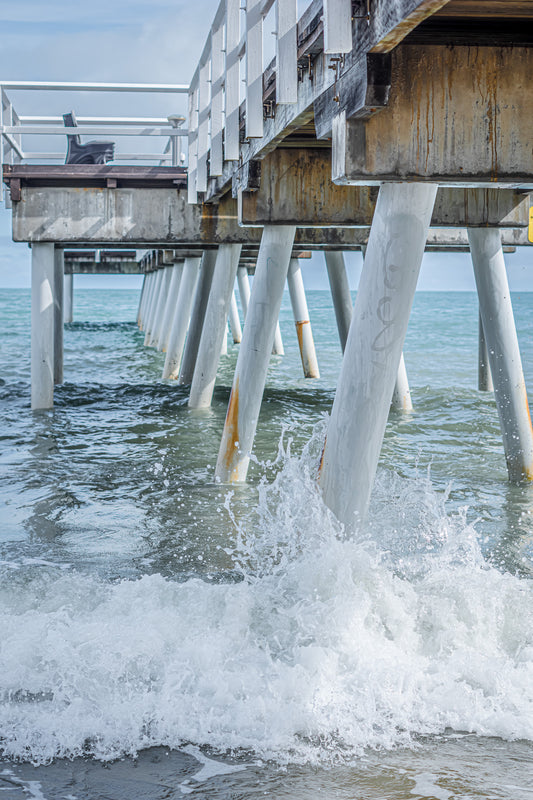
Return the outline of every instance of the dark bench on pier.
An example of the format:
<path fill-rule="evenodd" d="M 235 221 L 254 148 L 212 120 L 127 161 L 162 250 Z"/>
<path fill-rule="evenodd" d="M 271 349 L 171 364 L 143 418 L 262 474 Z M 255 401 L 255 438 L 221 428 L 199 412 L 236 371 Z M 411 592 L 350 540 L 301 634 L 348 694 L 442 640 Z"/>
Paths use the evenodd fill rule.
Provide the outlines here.
<path fill-rule="evenodd" d="M 80 136 L 76 134 L 67 134 L 68 147 L 65 164 L 105 164 L 114 159 L 114 152 L 115 142 L 92 141 L 82 144 Z M 63 115 L 64 125 L 68 128 L 73 128 L 77 127 L 77 121 L 73 111 Z"/>

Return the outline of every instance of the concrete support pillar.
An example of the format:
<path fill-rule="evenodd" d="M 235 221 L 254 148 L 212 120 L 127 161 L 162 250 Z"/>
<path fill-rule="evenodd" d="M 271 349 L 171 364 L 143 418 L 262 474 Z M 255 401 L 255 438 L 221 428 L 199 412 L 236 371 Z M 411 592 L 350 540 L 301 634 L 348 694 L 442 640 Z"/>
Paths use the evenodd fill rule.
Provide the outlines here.
<path fill-rule="evenodd" d="M 239 289 L 239 293 L 244 321 L 246 318 L 250 295 L 250 287 L 248 275 L 248 271 L 246 266 L 238 266 L 237 279 Z"/>
<path fill-rule="evenodd" d="M 279 324 L 279 319 L 276 323 L 276 325 L 272 350 L 272 355 L 278 355 L 283 356 L 285 352 Z"/>
<path fill-rule="evenodd" d="M 59 248 L 55 248 L 54 253 L 54 384 L 59 384 L 63 383 L 63 344 L 64 310 L 63 306 L 64 286 L 64 251 Z"/>
<path fill-rule="evenodd" d="M 509 477 L 512 482 L 533 481 L 533 433 L 511 301 L 499 231 L 495 229 L 480 228 L 468 230 L 483 329 L 487 344 L 490 368 L 494 385 L 494 392 L 500 420 Z"/>
<path fill-rule="evenodd" d="M 247 267 L 238 267 L 238 281 L 239 291 L 244 320 L 246 320 L 247 311 L 250 297 L 250 285 Z M 276 326 L 272 354 L 277 355 L 284 355 L 284 350 L 279 323 L 278 319 Z"/>
<path fill-rule="evenodd" d="M 326 251 L 325 256 L 341 347 L 344 354 L 353 308 L 347 275 L 344 261 L 343 252 L 330 252 Z M 404 358 L 402 353 L 391 403 L 391 408 L 398 411 L 412 411 L 413 409 L 409 385 Z M 366 246 L 361 246 L 364 259 L 366 251 Z"/>
<path fill-rule="evenodd" d="M 410 389 L 406 371 L 403 353 L 402 352 L 391 403 L 391 408 L 397 411 L 409 412 L 413 410 Z"/>
<path fill-rule="evenodd" d="M 287 279 L 301 357 L 304 374 L 305 378 L 319 378 L 320 376 L 312 332 L 302 275 L 298 258 L 292 258 L 290 262 Z"/>
<path fill-rule="evenodd" d="M 483 325 L 481 317 L 481 313 L 479 313 L 478 326 L 478 390 L 483 391 L 492 392 L 494 389 L 490 367 L 488 351 L 485 337 L 483 329 Z"/>
<path fill-rule="evenodd" d="M 33 410 L 52 408 L 54 389 L 54 336 L 55 322 L 54 301 L 55 263 L 53 243 L 33 243 L 32 248 L 31 309 L 31 406 Z"/>
<path fill-rule="evenodd" d="M 141 316 L 139 325 L 140 331 L 145 331 L 150 308 L 153 296 L 156 278 L 156 273 L 152 272 L 146 274 L 147 288 L 141 309 Z"/>
<path fill-rule="evenodd" d="M 216 477 L 224 482 L 245 481 L 256 428 L 277 324 L 294 241 L 295 226 L 264 226 L 252 291 L 236 368 L 216 469 Z"/>
<path fill-rule="evenodd" d="M 163 274 L 163 270 L 157 270 L 155 274 L 155 284 L 149 307 L 146 321 L 144 345 L 149 346 L 151 341 L 152 333 L 156 317 L 156 312 L 159 302 L 161 288 L 162 284 Z"/>
<path fill-rule="evenodd" d="M 147 276 L 148 275 L 144 274 L 142 284 L 139 300 L 138 308 L 137 312 L 136 321 L 138 327 L 140 326 L 141 312 L 145 295 L 145 292 L 147 288 Z"/>
<path fill-rule="evenodd" d="M 224 332 L 221 343 L 220 356 L 225 356 L 228 354 L 227 337 L 228 333 L 227 326 L 227 320 L 226 318 L 226 323 L 224 328 Z"/>
<path fill-rule="evenodd" d="M 325 502 L 337 517 L 349 529 L 364 518 L 369 502 L 389 411 L 406 331 L 437 190 L 436 184 L 393 183 L 381 185 L 373 219 L 370 236 L 326 439 L 321 465 L 319 480 Z"/>
<path fill-rule="evenodd" d="M 163 274 L 160 294 L 158 307 L 156 311 L 156 318 L 154 323 L 151 341 L 151 345 L 158 348 L 162 330 L 163 323 L 165 318 L 165 313 L 169 297 L 169 292 L 173 269 L 173 265 L 169 265 L 162 270 Z"/>
<path fill-rule="evenodd" d="M 208 250 L 203 253 L 200 267 L 200 271 L 192 309 L 188 333 L 177 383 L 181 385 L 191 385 L 197 359 L 197 355 L 205 319 L 207 305 L 212 283 L 217 254 L 217 250 Z"/>
<path fill-rule="evenodd" d="M 69 274 L 64 276 L 64 323 L 73 323 L 73 275 Z"/>
<path fill-rule="evenodd" d="M 240 343 L 242 338 L 242 331 L 238 311 L 236 299 L 234 290 L 232 292 L 230 300 L 229 316 L 230 328 L 234 344 Z"/>
<path fill-rule="evenodd" d="M 190 407 L 195 409 L 210 407 L 223 340 L 227 337 L 227 319 L 242 245 L 234 245 L 224 244 L 219 247 L 217 255 L 211 289 L 209 296 L 203 329 L 198 350 L 197 360 L 192 381 L 189 402 Z"/>
<path fill-rule="evenodd" d="M 345 266 L 343 253 L 335 251 L 325 251 L 325 258 L 337 325 L 342 351 L 344 353 L 352 316 L 353 305 Z"/>
<path fill-rule="evenodd" d="M 201 257 L 187 257 L 184 263 L 172 327 L 169 339 L 162 377 L 166 379 L 177 379 L 179 372 L 191 312 L 191 308 L 198 277 Z"/>
<path fill-rule="evenodd" d="M 157 286 L 152 307 L 151 316 L 149 327 L 147 327 L 144 344 L 146 346 L 155 346 L 155 338 L 162 311 L 162 307 L 164 303 L 165 291 L 165 277 L 166 269 L 163 268 L 157 271 Z"/>
<path fill-rule="evenodd" d="M 167 294 L 167 298 L 163 314 L 162 321 L 159 333 L 157 349 L 166 353 L 171 330 L 174 312 L 176 307 L 183 268 L 183 260 L 173 264 L 170 268 L 170 279 Z"/>

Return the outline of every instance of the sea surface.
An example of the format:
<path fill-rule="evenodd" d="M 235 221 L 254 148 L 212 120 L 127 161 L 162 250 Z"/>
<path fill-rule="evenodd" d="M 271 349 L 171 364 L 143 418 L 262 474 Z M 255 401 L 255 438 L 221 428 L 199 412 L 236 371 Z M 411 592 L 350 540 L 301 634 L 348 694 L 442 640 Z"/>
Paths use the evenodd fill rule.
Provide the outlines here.
<path fill-rule="evenodd" d="M 161 380 L 163 354 L 145 347 L 135 322 L 139 294 L 135 291 L 75 289 L 74 322 L 65 326 L 65 383 L 56 389 L 54 411 L 30 411 L 30 293 L 25 290 L 0 290 L 0 800 L 98 800 L 179 798 L 307 800 L 417 800 L 532 800 L 533 789 L 533 488 L 508 484 L 494 395 L 477 391 L 477 302 L 471 293 L 417 293 L 404 349 L 414 406 L 412 414 L 391 412 L 368 520 L 357 536 L 348 539 L 322 503 L 314 480 L 342 357 L 329 292 L 310 291 L 308 297 L 321 375 L 320 381 L 303 379 L 288 296 L 284 298 L 281 320 L 286 355 L 272 357 L 248 483 L 231 489 L 214 481 L 214 470 L 238 348 L 232 342 L 221 363 L 212 409 L 189 412 L 186 389 Z M 527 382 L 533 392 L 533 294 L 512 296 Z"/>

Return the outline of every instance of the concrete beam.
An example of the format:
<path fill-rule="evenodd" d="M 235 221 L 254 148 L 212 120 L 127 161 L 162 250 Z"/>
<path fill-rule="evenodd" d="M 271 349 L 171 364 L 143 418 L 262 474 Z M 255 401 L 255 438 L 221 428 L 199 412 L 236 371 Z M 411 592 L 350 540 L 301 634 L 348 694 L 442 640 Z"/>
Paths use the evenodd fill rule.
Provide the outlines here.
<path fill-rule="evenodd" d="M 332 121 L 332 173 L 334 181 L 340 184 L 376 185 L 384 181 L 424 181 L 473 186 L 494 185 L 533 188 L 533 162 L 531 158 L 531 120 L 533 116 L 533 94 L 526 90 L 533 70 L 533 50 L 527 47 L 490 47 L 411 45 L 403 43 L 391 52 L 392 81 L 388 103 L 380 112 L 366 119 L 351 119 L 345 110 Z"/>
<path fill-rule="evenodd" d="M 328 150 L 280 148 L 263 159 L 254 172 L 256 189 L 249 192 L 241 174 L 239 179 L 238 204 L 238 223 L 245 226 L 284 225 L 290 224 L 300 227 L 340 226 L 344 227 L 371 226 L 379 188 L 371 186 L 349 186 L 335 185 L 331 179 L 331 154 Z M 529 220 L 529 196 L 514 189 L 478 188 L 439 188 L 432 218 L 431 226 L 474 227 L 527 227 Z"/>
<path fill-rule="evenodd" d="M 95 247 L 126 246 L 138 248 L 155 247 L 174 250 L 174 258 L 184 257 L 182 253 L 175 254 L 180 247 L 205 249 L 222 243 L 247 245 L 259 248 L 261 229 L 257 227 L 238 227 L 237 200 L 227 197 L 219 205 L 188 205 L 184 192 L 173 189 L 116 189 L 48 187 L 28 187 L 22 189 L 23 202 L 13 203 L 13 241 L 36 243 L 53 242 L 57 244 Z M 306 200 L 295 238 L 295 247 L 310 249 L 330 248 L 337 250 L 357 249 L 367 241 L 373 206 L 368 198 L 364 205 L 357 197 L 372 197 L 373 189 L 358 189 L 343 190 L 353 193 L 353 205 L 344 215 L 343 223 L 352 214 L 357 203 L 365 206 L 366 217 L 359 217 L 360 228 L 336 227 L 301 227 L 311 221 L 302 216 L 316 210 L 322 225 L 331 225 L 324 208 L 320 211 L 318 198 L 314 201 Z M 486 189 L 487 194 L 481 195 L 488 204 L 484 212 L 483 200 L 475 201 L 470 193 L 451 194 L 447 211 L 440 212 L 442 225 L 451 225 L 467 198 L 469 227 L 476 227 L 474 207 L 479 220 L 488 219 L 493 227 L 497 225 L 496 218 L 501 215 L 509 226 L 521 224 L 526 200 L 520 201 L 515 192 L 504 193 L 498 198 Z M 505 245 L 527 244 L 527 234 L 522 237 L 517 230 L 510 239 L 503 241 Z M 468 244 L 466 234 L 457 242 L 450 233 L 441 235 L 440 244 L 447 244 L 447 235 L 463 247 Z M 331 189 L 324 188 L 324 197 L 329 201 Z M 353 215 L 349 224 L 358 224 Z M 438 205 L 444 210 L 444 202 Z"/>
<path fill-rule="evenodd" d="M 93 261 L 69 259 L 65 261 L 65 274 L 93 274 L 97 275 L 110 274 L 116 275 L 143 274 L 144 272 L 138 261 L 116 261 L 118 262 L 108 261 L 104 263 Z"/>

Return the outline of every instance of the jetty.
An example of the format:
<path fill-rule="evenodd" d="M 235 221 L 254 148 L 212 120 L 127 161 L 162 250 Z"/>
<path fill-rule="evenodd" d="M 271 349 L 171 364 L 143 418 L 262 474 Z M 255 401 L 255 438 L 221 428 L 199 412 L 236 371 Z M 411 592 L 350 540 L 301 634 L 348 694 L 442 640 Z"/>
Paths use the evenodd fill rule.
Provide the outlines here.
<path fill-rule="evenodd" d="M 239 351 L 215 473 L 222 483 L 246 481 L 270 358 L 283 350 L 278 321 L 283 292 L 288 282 L 304 375 L 311 380 L 320 376 L 301 272 L 305 253 L 324 251 L 343 359 L 317 479 L 326 504 L 349 529 L 366 514 L 390 408 L 413 411 L 402 349 L 424 249 L 470 250 L 479 300 L 479 389 L 494 390 L 510 481 L 533 481 L 533 434 L 504 260 L 504 249 L 532 246 L 533 153 L 531 147 L 532 94 L 528 88 L 533 66 L 533 1 L 515 0 L 313 0 L 298 19 L 297 0 L 221 0 L 190 85 L 42 84 L 2 83 L 0 134 L 6 200 L 12 206 L 13 240 L 32 245 L 32 343 L 31 400 L 34 411 L 53 407 L 54 385 L 62 381 L 62 327 L 72 305 L 70 276 L 77 272 L 144 273 L 137 320 L 147 344 L 166 352 L 162 377 L 190 387 L 189 407 L 196 409 L 210 406 L 228 322 Z M 188 94 L 188 118 L 110 120 L 78 118 L 77 134 L 101 138 L 123 134 L 165 137 L 166 149 L 156 154 L 131 153 L 104 164 L 50 164 L 52 155 L 25 151 L 24 138 L 45 133 L 66 137 L 60 119 L 18 116 L 7 92 L 29 88 L 63 92 L 67 86 L 89 91 L 154 91 Z M 354 307 L 350 296 L 343 252 L 362 249 L 365 261 Z M 245 315 L 242 331 L 234 293 L 237 285 Z M 187 164 L 181 162 L 181 143 L 187 137 Z"/>

